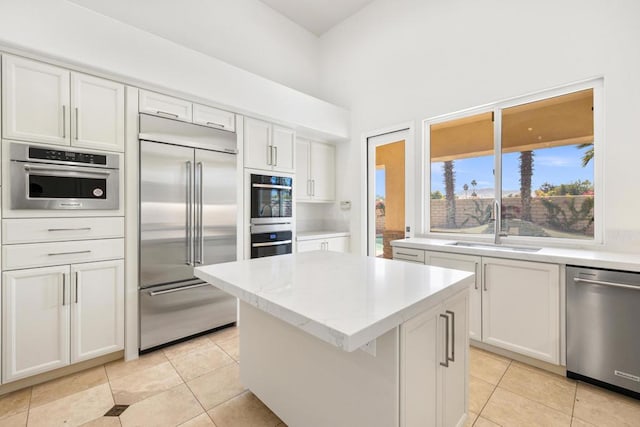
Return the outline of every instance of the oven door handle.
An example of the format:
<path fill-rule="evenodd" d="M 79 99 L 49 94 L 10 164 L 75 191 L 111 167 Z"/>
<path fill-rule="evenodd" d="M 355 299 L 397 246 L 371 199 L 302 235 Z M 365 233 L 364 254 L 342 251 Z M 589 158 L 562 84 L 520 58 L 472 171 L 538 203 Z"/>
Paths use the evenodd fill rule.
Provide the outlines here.
<path fill-rule="evenodd" d="M 265 184 L 260 184 L 254 183 L 253 182 L 252 187 L 257 188 L 276 189 L 290 190 L 293 188 L 290 186 L 279 185 Z"/>
<path fill-rule="evenodd" d="M 290 244 L 292 243 L 292 240 L 287 240 L 283 241 L 272 242 L 256 243 L 252 243 L 252 247 L 256 248 L 263 247 L 277 246 L 281 245 Z"/>
<path fill-rule="evenodd" d="M 28 172 L 32 171 L 39 172 L 55 172 L 59 174 L 65 174 L 78 173 L 88 175 L 94 175 L 107 176 L 112 174 L 114 172 L 111 170 L 106 170 L 95 168 L 82 167 L 68 166 L 63 166 L 59 167 L 55 166 L 42 166 L 38 165 L 26 164 L 23 169 Z"/>

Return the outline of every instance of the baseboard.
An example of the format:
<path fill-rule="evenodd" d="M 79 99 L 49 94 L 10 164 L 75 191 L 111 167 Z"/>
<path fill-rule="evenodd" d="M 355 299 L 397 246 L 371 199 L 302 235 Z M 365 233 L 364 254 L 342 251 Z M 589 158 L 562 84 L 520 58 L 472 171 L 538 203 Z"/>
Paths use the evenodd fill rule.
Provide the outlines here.
<path fill-rule="evenodd" d="M 474 340 L 470 339 L 470 345 L 477 348 L 500 355 L 537 368 L 542 369 L 555 374 L 563 376 L 566 376 L 566 366 L 557 365 L 546 362 L 517 353 Z"/>

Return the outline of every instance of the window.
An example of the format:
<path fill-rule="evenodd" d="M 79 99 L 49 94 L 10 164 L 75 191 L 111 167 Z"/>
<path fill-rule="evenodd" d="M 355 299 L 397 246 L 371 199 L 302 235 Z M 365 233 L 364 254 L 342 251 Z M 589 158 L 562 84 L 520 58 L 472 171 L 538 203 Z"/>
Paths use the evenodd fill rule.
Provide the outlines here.
<path fill-rule="evenodd" d="M 430 191 L 427 222 L 431 232 L 485 235 L 517 236 L 543 238 L 594 240 L 596 235 L 596 197 L 601 197 L 595 190 L 596 131 L 594 104 L 600 85 L 599 81 L 562 91 L 556 91 L 493 105 L 471 113 L 451 115 L 440 119 L 425 121 L 425 139 L 427 143 L 430 169 L 429 179 Z"/>

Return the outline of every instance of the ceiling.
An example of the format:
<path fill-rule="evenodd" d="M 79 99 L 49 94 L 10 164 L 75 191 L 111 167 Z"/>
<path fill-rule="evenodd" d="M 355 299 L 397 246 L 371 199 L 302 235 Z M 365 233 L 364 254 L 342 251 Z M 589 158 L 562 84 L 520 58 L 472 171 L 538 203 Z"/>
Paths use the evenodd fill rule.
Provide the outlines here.
<path fill-rule="evenodd" d="M 357 12 L 374 0 L 325 0 L 321 1 L 317 0 L 260 0 L 265 4 L 284 15 L 296 23 L 318 36 L 320 36 L 336 25 Z"/>

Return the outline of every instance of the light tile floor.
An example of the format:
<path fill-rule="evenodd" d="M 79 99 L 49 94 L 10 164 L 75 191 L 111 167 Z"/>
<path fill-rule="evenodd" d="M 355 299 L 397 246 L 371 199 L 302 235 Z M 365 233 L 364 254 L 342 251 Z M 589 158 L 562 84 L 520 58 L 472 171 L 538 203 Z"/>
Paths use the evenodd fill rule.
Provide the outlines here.
<path fill-rule="evenodd" d="M 284 426 L 280 419 L 239 383 L 238 329 L 230 328 L 144 355 L 133 362 L 117 361 L 0 397 L 0 426 L 190 426 L 245 427 Z M 640 426 L 640 402 L 533 368 L 488 352 L 472 348 L 470 355 L 470 417 L 466 426 Z M 115 404 L 131 404 L 120 417 L 102 417 Z"/>

